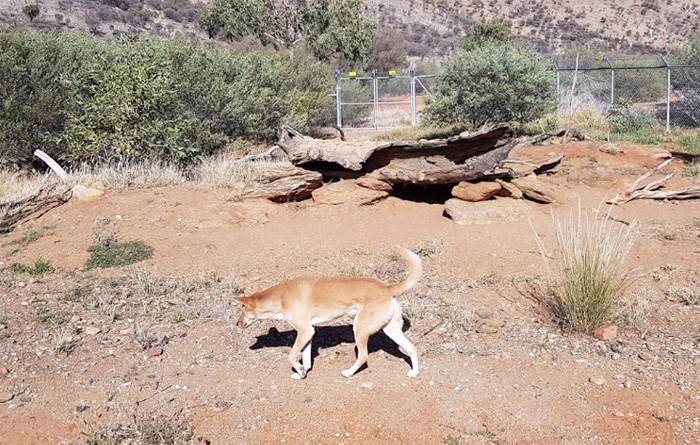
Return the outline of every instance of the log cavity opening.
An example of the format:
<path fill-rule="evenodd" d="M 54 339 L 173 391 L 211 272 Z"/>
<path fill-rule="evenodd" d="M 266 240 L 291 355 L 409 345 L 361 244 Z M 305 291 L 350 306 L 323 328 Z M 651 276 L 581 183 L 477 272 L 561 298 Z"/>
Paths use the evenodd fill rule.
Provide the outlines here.
<path fill-rule="evenodd" d="M 418 202 L 433 204 L 444 204 L 448 199 L 452 198 L 451 191 L 454 185 L 455 184 L 441 185 L 427 185 L 405 184 L 395 184 L 391 195 L 404 200 Z"/>

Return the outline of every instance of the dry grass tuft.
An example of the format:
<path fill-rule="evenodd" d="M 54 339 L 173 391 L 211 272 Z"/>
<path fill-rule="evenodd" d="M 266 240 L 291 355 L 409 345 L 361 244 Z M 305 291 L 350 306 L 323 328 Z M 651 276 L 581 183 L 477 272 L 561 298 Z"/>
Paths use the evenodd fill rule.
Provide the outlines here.
<path fill-rule="evenodd" d="M 552 214 L 558 244 L 555 256 L 558 269 L 549 275 L 554 277 L 554 295 L 556 315 L 574 330 L 586 332 L 590 332 L 608 321 L 611 317 L 613 310 L 621 300 L 633 279 L 631 272 L 623 265 L 637 237 L 634 223 L 629 226 L 619 225 L 608 218 L 591 216 L 579 205 L 577 213 L 562 221 Z M 538 236 L 537 240 L 544 258 L 547 256 L 544 246 Z M 599 212 L 602 216 L 606 212 Z"/>

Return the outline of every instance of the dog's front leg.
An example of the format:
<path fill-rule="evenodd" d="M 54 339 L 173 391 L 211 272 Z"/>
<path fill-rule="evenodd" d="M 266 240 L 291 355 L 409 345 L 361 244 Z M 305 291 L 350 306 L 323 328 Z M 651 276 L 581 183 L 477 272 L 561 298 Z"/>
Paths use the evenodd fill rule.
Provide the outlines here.
<path fill-rule="evenodd" d="M 289 361 L 295 371 L 291 376 L 294 379 L 301 379 L 305 378 L 307 373 L 310 368 L 311 354 L 311 340 L 315 331 L 313 326 L 302 328 L 297 328 L 297 336 L 295 342 L 289 355 Z M 298 361 L 297 358 L 300 352 L 302 352 L 302 360 L 303 364 Z"/>

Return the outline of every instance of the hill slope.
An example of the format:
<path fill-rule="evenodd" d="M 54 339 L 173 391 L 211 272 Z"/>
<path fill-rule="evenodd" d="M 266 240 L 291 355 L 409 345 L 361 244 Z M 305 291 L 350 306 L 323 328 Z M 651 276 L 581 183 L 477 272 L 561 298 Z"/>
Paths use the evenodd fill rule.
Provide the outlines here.
<path fill-rule="evenodd" d="M 367 16 L 377 21 L 382 29 L 390 30 L 400 39 L 406 40 L 410 54 L 417 56 L 444 57 L 459 46 L 464 30 L 476 21 L 500 17 L 512 21 L 514 32 L 546 52 L 556 52 L 572 46 L 597 48 L 601 50 L 633 52 L 662 52 L 674 49 L 699 32 L 696 18 L 700 13 L 700 0 L 686 0 L 675 2 L 656 0 L 595 0 L 584 5 L 575 0 L 547 0 L 540 2 L 527 2 L 523 0 L 383 0 L 364 0 Z M 193 2 L 189 0 L 36 0 L 42 12 L 31 22 L 21 9 L 32 1 L 0 0 L 0 27 L 16 29 L 87 29 L 99 34 L 110 34 L 128 31 L 144 32 L 158 35 L 208 37 L 199 29 L 197 21 L 200 13 L 211 0 Z"/>

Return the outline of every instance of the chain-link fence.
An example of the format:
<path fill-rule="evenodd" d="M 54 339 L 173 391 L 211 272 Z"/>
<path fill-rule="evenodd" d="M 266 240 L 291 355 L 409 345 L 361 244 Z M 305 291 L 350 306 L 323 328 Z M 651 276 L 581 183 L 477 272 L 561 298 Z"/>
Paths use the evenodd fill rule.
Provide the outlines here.
<path fill-rule="evenodd" d="M 559 99 L 559 113 L 569 113 L 584 110 L 592 110 L 607 116 L 612 124 L 619 124 L 629 129 L 638 129 L 643 127 L 663 125 L 667 130 L 674 128 L 691 128 L 700 127 L 700 65 L 671 65 L 666 58 L 660 57 L 658 65 L 636 66 L 615 66 L 609 58 L 600 59 L 603 66 L 589 67 L 562 67 L 555 62 L 557 77 L 557 92 Z"/>
<path fill-rule="evenodd" d="M 576 112 L 589 110 L 606 117 L 614 129 L 633 130 L 661 125 L 668 130 L 672 128 L 700 128 L 700 65 L 687 65 L 673 64 L 661 56 L 657 65 L 632 66 L 616 66 L 608 57 L 598 59 L 598 66 L 562 66 L 554 61 L 556 76 L 556 90 L 559 101 L 558 113 L 569 115 Z M 370 75 L 360 76 L 355 73 L 343 74 L 336 72 L 335 110 L 337 126 L 346 129 L 378 130 L 414 126 L 420 119 L 420 112 L 425 106 L 425 97 L 435 82 L 439 81 L 438 74 L 418 75 L 411 71 L 404 75 L 397 75 L 392 72 L 383 75 L 374 70 Z"/>
<path fill-rule="evenodd" d="M 353 72 L 346 75 L 336 72 L 336 89 L 335 93 L 336 117 L 336 124 L 339 128 L 365 130 L 377 130 L 399 128 L 413 125 L 418 122 L 420 112 L 425 106 L 425 96 L 437 75 L 416 75 L 412 70 L 403 76 L 392 72 L 381 74 L 374 70 L 369 76 L 361 76 Z"/>

